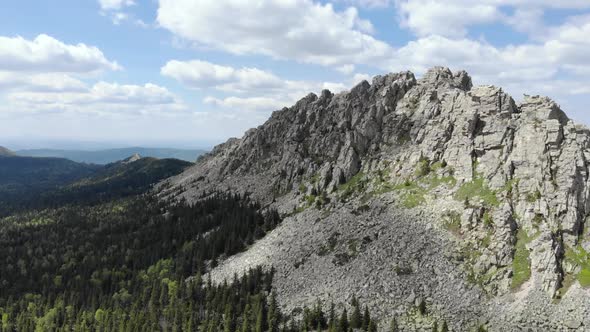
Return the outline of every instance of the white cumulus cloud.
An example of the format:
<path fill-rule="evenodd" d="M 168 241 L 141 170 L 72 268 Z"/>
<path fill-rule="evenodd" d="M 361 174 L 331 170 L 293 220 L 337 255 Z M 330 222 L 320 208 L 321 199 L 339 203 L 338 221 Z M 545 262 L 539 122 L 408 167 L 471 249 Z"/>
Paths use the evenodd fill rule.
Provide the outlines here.
<path fill-rule="evenodd" d="M 183 61 L 171 60 L 161 70 L 162 75 L 170 77 L 175 79 L 187 86 L 193 88 L 215 88 L 221 90 L 235 92 L 248 92 L 264 90 L 270 90 L 284 87 L 285 82 L 272 73 L 255 68 L 236 68 L 214 64 L 206 61 L 197 60 L 187 61 Z"/>
<path fill-rule="evenodd" d="M 396 10 L 402 26 L 409 29 L 419 36 L 427 36 L 433 34 L 451 37 L 462 37 L 466 35 L 469 27 L 474 25 L 496 23 L 507 24 L 514 27 L 518 31 L 527 33 L 534 37 L 543 36 L 543 16 L 546 9 L 579 9 L 590 8 L 590 1 L 582 0 L 565 0 L 561 1 L 545 0 L 481 0 L 477 1 L 467 0 L 395 0 Z"/>
<path fill-rule="evenodd" d="M 86 73 L 104 70 L 118 70 L 122 68 L 115 62 L 108 60 L 99 48 L 81 43 L 74 45 L 65 43 L 45 34 L 41 34 L 32 40 L 28 40 L 19 36 L 15 37 L 10 37 L 0 36 L 0 70 L 4 71 L 43 72 Z"/>
<path fill-rule="evenodd" d="M 121 112 L 142 113 L 185 111 L 187 107 L 181 100 L 166 88 L 150 83 L 143 85 L 123 85 L 115 83 L 102 82 L 102 81 L 84 89 L 56 93 L 56 91 L 19 91 L 8 93 L 6 99 L 11 107 L 16 111 L 39 112 L 69 112 L 92 113 L 117 113 Z"/>
<path fill-rule="evenodd" d="M 59 73 L 27 74 L 16 72 L 6 72 L 0 71 L 0 90 L 5 91 L 25 91 L 48 92 L 57 92 L 80 91 L 86 89 L 86 84 L 80 80 L 73 77 L 67 74 Z"/>
<path fill-rule="evenodd" d="M 133 0 L 98 0 L 99 4 L 102 10 L 119 10 L 125 7 L 135 5 L 135 1 Z"/>
<path fill-rule="evenodd" d="M 258 54 L 301 62 L 325 65 L 340 65 L 360 63 L 370 63 L 375 60 L 387 58 L 393 49 L 386 43 L 376 39 L 371 34 L 374 29 L 370 22 L 360 18 L 356 9 L 351 7 L 343 11 L 336 11 L 331 4 L 321 4 L 306 0 L 287 0 L 283 1 L 261 0 L 254 4 L 246 1 L 224 0 L 160 0 L 157 18 L 159 25 L 177 36 L 200 45 L 214 48 L 236 54 Z"/>
<path fill-rule="evenodd" d="M 461 36 L 467 33 L 466 26 L 474 24 L 488 23 L 497 20 L 502 16 L 499 10 L 495 5 L 487 4 L 483 1 L 476 4 L 462 0 L 441 1 L 437 0 L 401 0 L 397 2 L 397 6 L 401 20 L 401 25 L 408 28 L 421 36 L 433 34 L 438 34 L 448 36 Z"/>
<path fill-rule="evenodd" d="M 214 89 L 224 93 L 233 95 L 221 98 L 209 96 L 204 99 L 204 103 L 230 109 L 260 110 L 269 111 L 292 105 L 296 101 L 311 92 L 318 92 L 324 89 L 328 89 L 335 93 L 344 90 L 348 87 L 342 83 L 292 80 L 282 79 L 271 72 L 256 68 L 236 68 L 199 60 L 184 61 L 172 60 L 161 68 L 162 75 L 176 79 L 188 88 L 207 89 Z"/>

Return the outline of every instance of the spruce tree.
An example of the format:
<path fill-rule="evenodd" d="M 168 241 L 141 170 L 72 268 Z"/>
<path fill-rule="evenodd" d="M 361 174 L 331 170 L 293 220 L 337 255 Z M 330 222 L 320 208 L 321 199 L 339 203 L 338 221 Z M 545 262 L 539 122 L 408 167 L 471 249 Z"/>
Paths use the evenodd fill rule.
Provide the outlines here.
<path fill-rule="evenodd" d="M 346 308 L 344 308 L 342 312 L 341 317 L 339 322 L 338 331 L 341 332 L 347 332 L 349 329 L 349 325 L 348 316 Z"/>
<path fill-rule="evenodd" d="M 367 330 L 369 332 L 377 332 L 377 325 L 375 321 L 371 320 L 369 324 L 369 326 Z"/>
<path fill-rule="evenodd" d="M 278 305 L 277 307 L 276 296 L 274 292 L 271 295 L 268 312 L 268 331 L 271 332 L 277 332 L 278 330 L 278 325 L 280 321 L 279 310 Z"/>
<path fill-rule="evenodd" d="M 441 328 L 441 332 L 448 332 L 449 330 L 448 331 L 448 326 L 446 321 L 443 321 L 442 327 Z"/>
<path fill-rule="evenodd" d="M 323 328 L 327 325 L 326 320 L 322 307 L 321 301 L 318 299 L 313 311 L 313 318 L 312 323 L 313 321 L 314 326 L 318 326 L 322 328 Z"/>
<path fill-rule="evenodd" d="M 418 310 L 421 316 L 426 314 L 426 304 L 424 300 L 422 299 L 419 304 L 418 306 Z"/>
<path fill-rule="evenodd" d="M 371 319 L 369 311 L 367 306 L 365 305 L 363 318 L 362 327 L 365 331 L 368 331 L 370 326 Z"/>
<path fill-rule="evenodd" d="M 331 302 L 329 316 L 328 331 L 331 332 L 336 332 L 338 324 L 335 312 L 335 307 L 333 302 Z"/>
<path fill-rule="evenodd" d="M 251 307 L 249 303 L 247 303 L 243 312 L 242 319 L 242 325 L 241 332 L 251 332 L 251 327 L 249 319 L 250 319 L 251 311 Z"/>
<path fill-rule="evenodd" d="M 261 305 L 260 308 L 259 308 L 256 320 L 255 328 L 254 332 L 263 332 L 265 331 L 264 326 L 264 319 L 263 308 Z"/>
<path fill-rule="evenodd" d="M 227 303 L 225 307 L 224 314 L 224 332 L 231 332 L 235 331 L 234 320 L 232 306 L 230 303 Z"/>
<path fill-rule="evenodd" d="M 438 332 L 438 325 L 437 321 L 434 321 L 432 328 L 432 332 Z"/>
<path fill-rule="evenodd" d="M 353 307 L 353 312 L 350 319 L 350 327 L 357 329 L 362 327 L 363 321 L 363 319 L 360 312 L 360 306 L 355 296 L 354 295 L 351 303 Z"/>
<path fill-rule="evenodd" d="M 396 318 L 392 318 L 391 323 L 390 321 L 390 325 L 389 332 L 398 332 L 398 327 L 397 323 Z"/>

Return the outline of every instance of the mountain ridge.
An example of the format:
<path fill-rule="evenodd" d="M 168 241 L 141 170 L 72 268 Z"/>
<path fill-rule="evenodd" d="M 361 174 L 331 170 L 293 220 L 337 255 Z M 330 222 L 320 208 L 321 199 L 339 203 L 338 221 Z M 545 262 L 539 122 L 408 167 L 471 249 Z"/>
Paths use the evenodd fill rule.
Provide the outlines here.
<path fill-rule="evenodd" d="M 68 159 L 51 157 L 26 157 L 14 155 L 15 156 L 0 156 L 0 216 L 27 208 L 32 209 L 71 203 L 94 201 L 99 202 L 138 194 L 149 189 L 151 185 L 180 172 L 193 163 L 176 159 L 160 159 L 133 155 L 123 160 L 105 165 L 78 163 Z"/>
<path fill-rule="evenodd" d="M 150 148 L 142 147 L 130 147 L 128 148 L 109 149 L 99 150 L 70 150 L 48 149 L 35 149 L 17 150 L 15 153 L 22 156 L 43 157 L 59 157 L 69 159 L 73 161 L 99 164 L 103 165 L 121 160 L 133 155 L 138 154 L 145 157 L 166 158 L 173 158 L 193 162 L 197 159 L 199 155 L 205 152 L 205 150 L 195 149 Z"/>
<path fill-rule="evenodd" d="M 589 209 L 588 161 L 590 154 L 588 129 L 573 123 L 555 102 L 546 97 L 526 96 L 519 105 L 499 87 L 473 85 L 468 74 L 436 66 L 418 80 L 411 72 L 394 73 L 363 81 L 349 91 L 335 95 L 325 89 L 320 95 L 310 94 L 291 107 L 274 112 L 266 123 L 247 132 L 242 139 L 231 139 L 200 158 L 195 166 L 163 183 L 161 195 L 193 199 L 214 188 L 249 194 L 252 198 L 283 213 L 286 218 L 278 228 L 243 253 L 228 259 L 210 273 L 218 282 L 253 265 L 274 266 L 278 276 L 274 282 L 280 304 L 288 310 L 317 296 L 324 300 L 348 301 L 356 294 L 383 320 L 396 316 L 405 329 L 427 330 L 430 318 L 415 316 L 415 306 L 426 300 L 432 316 L 452 322 L 455 329 L 484 324 L 495 330 L 512 330 L 525 327 L 582 329 L 590 325 L 586 276 L 590 262 L 587 252 L 590 248 L 585 222 Z"/>

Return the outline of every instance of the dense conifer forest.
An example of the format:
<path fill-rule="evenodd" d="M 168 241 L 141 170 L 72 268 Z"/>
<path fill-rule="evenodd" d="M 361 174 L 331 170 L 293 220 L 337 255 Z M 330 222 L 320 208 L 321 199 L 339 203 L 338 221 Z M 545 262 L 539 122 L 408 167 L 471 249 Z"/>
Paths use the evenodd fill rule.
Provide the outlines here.
<path fill-rule="evenodd" d="M 58 207 L 69 204 L 86 204 L 111 201 L 115 199 L 143 193 L 160 180 L 177 174 L 192 164 L 188 162 L 174 159 L 142 158 L 131 163 L 118 162 L 102 166 L 77 163 L 69 160 L 56 158 L 10 157 L 0 157 L 0 217 L 25 210 Z"/>
<path fill-rule="evenodd" d="M 160 178 L 180 172 L 185 164 L 158 163 L 145 157 L 143 162 L 130 165 L 111 165 L 94 175 L 50 191 L 39 192 L 44 204 L 4 211 L 6 216 L 0 219 L 0 314 L 2 331 L 235 331 L 251 332 L 274 331 L 347 331 L 354 329 L 374 331 L 378 325 L 371 320 L 369 311 L 355 299 L 348 307 L 352 309 L 349 316 L 344 305 L 318 303 L 310 308 L 304 306 L 295 312 L 283 313 L 279 307 L 272 286 L 273 269 L 256 268 L 217 285 L 207 277 L 207 273 L 219 260 L 240 252 L 273 229 L 282 221 L 277 211 L 263 209 L 247 197 L 223 193 L 209 193 L 194 203 L 165 199 L 156 196 L 148 190 Z"/>
<path fill-rule="evenodd" d="M 97 205 L 78 205 L 19 214 L 3 219 L 0 225 L 0 265 L 2 294 L 0 298 L 3 331 L 262 331 L 313 331 L 318 330 L 347 331 L 352 327 L 370 331 L 376 328 L 367 309 L 362 313 L 358 301 L 353 303 L 354 310 L 349 317 L 346 312 L 336 312 L 334 306 L 326 313 L 327 304 L 302 309 L 301 315 L 283 314 L 277 304 L 271 285 L 273 272 L 259 268 L 217 286 L 203 276 L 218 259 L 239 252 L 277 226 L 281 220 L 277 211 L 260 212 L 260 206 L 241 196 L 215 193 L 193 204 L 164 202 L 148 194 Z"/>

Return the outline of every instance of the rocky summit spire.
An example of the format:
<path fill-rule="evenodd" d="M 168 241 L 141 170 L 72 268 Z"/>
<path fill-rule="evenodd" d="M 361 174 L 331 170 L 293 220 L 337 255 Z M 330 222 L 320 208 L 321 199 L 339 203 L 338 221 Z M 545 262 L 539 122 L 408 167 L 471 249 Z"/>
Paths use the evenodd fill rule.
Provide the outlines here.
<path fill-rule="evenodd" d="M 371 83 L 363 81 L 346 93 L 309 95 L 292 106 L 275 112 L 265 124 L 215 148 L 192 168 L 168 182 L 172 185 L 164 194 L 184 196 L 190 200 L 216 189 L 247 193 L 264 206 L 276 207 L 286 218 L 281 226 L 241 255 L 227 259 L 211 272 L 214 279 L 219 281 L 256 264 L 276 268 L 275 287 L 281 304 L 291 309 L 319 296 L 323 300 L 347 301 L 353 294 L 372 306 L 377 318 L 387 322 L 394 315 L 401 325 L 413 331 L 428 327 L 429 321 L 414 314 L 416 304 L 426 300 L 431 317 L 447 320 L 456 331 L 486 323 L 490 330 L 511 331 L 536 325 L 541 330 L 579 329 L 590 325 L 590 299 L 586 287 L 590 287 L 590 238 L 586 225 L 590 211 L 589 184 L 590 136 L 587 128 L 574 124 L 550 98 L 525 96 L 521 105 L 497 86 L 473 86 L 468 74 L 436 66 L 417 80 L 410 71 L 374 77 Z"/>

